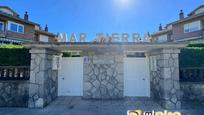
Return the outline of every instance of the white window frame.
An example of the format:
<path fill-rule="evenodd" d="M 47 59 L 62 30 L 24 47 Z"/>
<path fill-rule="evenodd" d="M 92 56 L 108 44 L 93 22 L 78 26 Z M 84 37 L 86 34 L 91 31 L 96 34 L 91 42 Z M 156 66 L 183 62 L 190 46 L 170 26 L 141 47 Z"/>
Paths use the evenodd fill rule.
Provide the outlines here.
<path fill-rule="evenodd" d="M 49 42 L 49 37 L 45 35 L 41 35 L 40 33 L 39 37 L 39 41 L 42 42 Z"/>
<path fill-rule="evenodd" d="M 200 19 L 199 21 L 195 21 L 190 23 L 184 24 L 184 33 L 188 33 L 197 31 L 201 30 L 202 27 Z M 197 24 L 198 22 L 198 26 Z M 187 30 L 188 30 L 188 31 L 187 32 Z"/>
<path fill-rule="evenodd" d="M 22 33 L 23 35 L 24 31 L 24 25 L 20 24 L 10 21 L 8 21 L 8 30 L 13 31 L 11 32 Z M 15 31 L 11 30 L 11 24 L 13 24 L 17 25 L 17 31 Z M 19 32 L 19 26 L 22 26 L 23 27 L 23 31 L 21 32 Z"/>
<path fill-rule="evenodd" d="M 2 29 L 1 27 L 0 30 L 0 31 L 4 31 L 4 27 L 4 25 L 5 27 L 4 22 L 0 21 L 0 23 L 4 24 L 3 25 Z"/>
<path fill-rule="evenodd" d="M 168 36 L 169 35 L 166 34 L 158 36 L 158 40 L 157 41 L 158 43 L 167 42 L 168 40 Z"/>

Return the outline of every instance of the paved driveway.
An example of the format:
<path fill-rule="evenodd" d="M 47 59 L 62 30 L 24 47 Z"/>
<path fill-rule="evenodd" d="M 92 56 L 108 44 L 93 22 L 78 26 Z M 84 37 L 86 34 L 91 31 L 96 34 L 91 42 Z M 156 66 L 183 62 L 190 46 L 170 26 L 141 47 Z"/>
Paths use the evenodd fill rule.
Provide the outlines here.
<path fill-rule="evenodd" d="M 60 97 L 57 99 L 52 103 L 48 106 L 43 109 L 38 109 L 18 108 L 0 108 L 0 115 L 126 115 L 126 111 L 130 109 L 130 110 L 141 109 L 145 111 L 150 111 L 154 110 L 159 111 L 157 110 L 163 111 L 163 110 L 160 106 L 150 99 L 146 98 L 126 98 L 122 100 L 102 100 L 104 101 L 98 100 L 83 100 L 79 97 Z M 190 111 L 190 115 L 203 115 L 201 112 L 196 110 L 192 111 L 183 110 L 184 114 L 187 115 Z"/>

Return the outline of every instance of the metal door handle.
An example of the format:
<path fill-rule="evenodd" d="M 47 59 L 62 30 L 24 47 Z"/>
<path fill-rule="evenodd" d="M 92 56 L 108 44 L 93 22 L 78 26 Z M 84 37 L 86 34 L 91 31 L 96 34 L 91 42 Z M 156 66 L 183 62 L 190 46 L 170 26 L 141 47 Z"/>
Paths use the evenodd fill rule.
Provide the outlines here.
<path fill-rule="evenodd" d="M 61 79 L 64 80 L 64 77 Z"/>
<path fill-rule="evenodd" d="M 144 77 L 142 80 L 146 80 Z"/>

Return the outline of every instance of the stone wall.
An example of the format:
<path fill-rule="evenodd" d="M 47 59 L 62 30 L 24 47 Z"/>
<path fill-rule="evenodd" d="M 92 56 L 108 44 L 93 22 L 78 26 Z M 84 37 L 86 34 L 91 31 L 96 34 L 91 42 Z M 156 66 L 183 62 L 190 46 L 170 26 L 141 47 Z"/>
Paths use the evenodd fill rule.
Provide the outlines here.
<path fill-rule="evenodd" d="M 104 54 L 97 54 L 93 56 L 89 56 L 89 60 L 88 62 L 84 62 L 84 72 L 83 93 L 83 97 L 87 99 L 118 99 L 123 98 L 123 81 L 124 83 L 123 76 L 123 55 L 117 54 L 116 55 L 113 51 L 112 53 Z"/>
<path fill-rule="evenodd" d="M 180 96 L 181 92 L 180 94 L 179 74 L 179 69 L 178 58 L 179 50 L 169 49 L 163 49 L 161 50 L 160 50 L 152 52 L 149 54 L 150 58 L 150 71 L 151 97 L 152 97 L 161 105 L 165 108 L 168 109 L 177 109 L 181 107 Z"/>
<path fill-rule="evenodd" d="M 57 52 L 52 50 L 46 49 L 33 49 L 30 51 L 31 55 L 31 70 L 30 75 L 29 94 L 29 101 L 28 106 L 31 108 L 41 108 L 47 105 L 54 100 L 57 96 L 57 86 L 58 82 L 57 79 L 58 75 L 58 71 L 56 70 L 52 70 L 52 60 L 54 55 L 57 55 Z"/>
<path fill-rule="evenodd" d="M 0 107 L 27 107 L 28 105 L 28 81 L 0 81 Z"/>
<path fill-rule="evenodd" d="M 181 90 L 183 95 L 182 96 L 182 101 L 183 103 L 191 101 L 196 102 L 198 104 L 203 106 L 204 108 L 204 83 L 202 82 L 182 82 L 180 83 L 181 87 Z"/>

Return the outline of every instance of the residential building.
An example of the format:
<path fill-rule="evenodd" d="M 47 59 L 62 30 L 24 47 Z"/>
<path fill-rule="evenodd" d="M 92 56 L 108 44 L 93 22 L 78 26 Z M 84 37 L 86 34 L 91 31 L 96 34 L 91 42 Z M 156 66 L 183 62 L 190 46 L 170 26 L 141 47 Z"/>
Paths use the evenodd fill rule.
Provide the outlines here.
<path fill-rule="evenodd" d="M 0 6 L 0 44 L 18 44 L 28 42 L 53 42 L 57 41 L 57 38 L 55 34 L 48 32 L 48 28 L 46 24 L 45 30 L 42 30 L 39 24 L 33 22 L 29 20 L 29 16 L 27 12 L 25 12 L 24 18 L 21 18 L 18 13 L 17 13 L 10 8 L 6 6 Z"/>
<path fill-rule="evenodd" d="M 162 28 L 162 26 L 160 23 L 159 30 L 159 31 L 152 34 L 151 37 L 151 42 L 170 42 L 175 41 L 173 42 L 182 41 L 189 41 L 193 40 L 204 39 L 204 5 L 202 5 L 200 6 L 188 14 L 188 15 L 186 18 L 182 10 L 180 11 L 179 16 L 179 20 L 175 21 L 171 23 L 167 24 L 165 28 Z"/>

